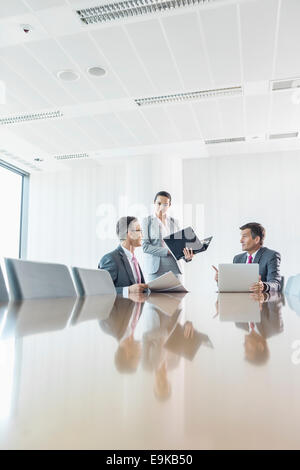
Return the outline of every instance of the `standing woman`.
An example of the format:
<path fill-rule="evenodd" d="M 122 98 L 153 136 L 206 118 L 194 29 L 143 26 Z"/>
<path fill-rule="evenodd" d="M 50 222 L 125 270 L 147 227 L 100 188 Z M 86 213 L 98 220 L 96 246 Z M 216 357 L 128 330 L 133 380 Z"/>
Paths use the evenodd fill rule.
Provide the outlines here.
<path fill-rule="evenodd" d="M 144 265 L 148 282 L 164 274 L 171 270 L 179 279 L 182 274 L 179 263 L 173 256 L 169 250 L 163 239 L 167 236 L 179 230 L 178 222 L 173 218 L 168 216 L 167 212 L 171 204 L 171 195 L 167 192 L 161 191 L 156 194 L 154 201 L 155 207 L 155 214 L 145 218 L 142 223 L 143 241 L 142 245 L 144 253 Z M 192 250 L 184 249 L 185 261 L 191 261 L 194 256 Z"/>

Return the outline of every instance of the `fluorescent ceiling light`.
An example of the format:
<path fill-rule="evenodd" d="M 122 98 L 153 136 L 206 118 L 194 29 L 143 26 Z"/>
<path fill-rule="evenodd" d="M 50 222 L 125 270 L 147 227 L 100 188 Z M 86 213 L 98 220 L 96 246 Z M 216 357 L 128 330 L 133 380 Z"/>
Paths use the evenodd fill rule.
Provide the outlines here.
<path fill-rule="evenodd" d="M 190 100 L 195 100 L 211 98 L 215 98 L 227 96 L 234 96 L 242 94 L 242 86 L 237 86 L 235 87 L 199 91 L 158 96 L 135 99 L 136 105 L 143 106 L 157 104 L 165 104 L 174 102 L 178 102 Z"/>
<path fill-rule="evenodd" d="M 233 138 L 215 139 L 205 140 L 205 144 L 210 145 L 214 144 L 229 143 L 239 142 L 243 142 L 247 139 L 244 137 L 237 137 Z"/>
<path fill-rule="evenodd" d="M 29 114 L 20 115 L 16 116 L 12 116 L 1 118 L 0 119 L 0 124 L 3 125 L 11 124 L 20 123 L 28 121 L 46 119 L 54 118 L 58 118 L 63 116 L 63 114 L 59 110 L 57 111 L 45 112 Z"/>
<path fill-rule="evenodd" d="M 90 156 L 86 153 L 78 153 L 76 154 L 71 154 L 57 155 L 53 157 L 57 160 L 75 159 L 80 158 L 86 158 Z"/>
<path fill-rule="evenodd" d="M 269 139 L 272 140 L 276 139 L 293 138 L 297 138 L 298 136 L 298 132 L 292 132 L 288 133 L 274 134 L 269 135 Z"/>
<path fill-rule="evenodd" d="M 272 91 L 280 91 L 293 89 L 298 88 L 300 87 L 300 78 L 293 78 L 295 79 L 291 79 L 277 80 L 271 81 L 271 87 Z"/>
<path fill-rule="evenodd" d="M 183 8 L 193 6 L 210 4 L 221 0 L 139 0 L 130 0 L 114 3 L 110 3 L 94 7 L 77 10 L 76 11 L 82 22 L 86 24 L 90 24 L 114 21 L 115 20 L 123 19 L 150 14 L 173 10 L 179 8 Z"/>

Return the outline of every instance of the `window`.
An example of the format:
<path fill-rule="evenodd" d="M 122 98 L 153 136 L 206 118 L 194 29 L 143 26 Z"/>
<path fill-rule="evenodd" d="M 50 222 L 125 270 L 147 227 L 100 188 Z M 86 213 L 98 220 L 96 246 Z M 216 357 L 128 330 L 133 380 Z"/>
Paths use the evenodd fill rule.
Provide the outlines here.
<path fill-rule="evenodd" d="M 29 176 L 20 170 L 5 163 L 0 160 L 0 218 L 1 222 L 0 239 L 0 257 L 10 257 L 17 258 L 25 256 L 27 240 L 27 214 L 28 188 Z"/>

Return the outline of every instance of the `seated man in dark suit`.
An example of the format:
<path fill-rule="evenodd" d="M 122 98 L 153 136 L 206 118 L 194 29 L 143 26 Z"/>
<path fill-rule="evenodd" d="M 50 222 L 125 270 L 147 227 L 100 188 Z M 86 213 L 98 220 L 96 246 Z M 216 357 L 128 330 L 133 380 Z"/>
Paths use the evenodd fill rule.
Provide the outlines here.
<path fill-rule="evenodd" d="M 265 235 L 265 229 L 261 224 L 253 222 L 254 223 L 248 223 L 240 227 L 241 233 L 241 239 L 242 249 L 245 253 L 238 254 L 233 258 L 233 263 L 259 263 L 259 282 L 255 283 L 249 290 L 255 293 L 274 291 L 281 291 L 280 263 L 281 257 L 279 253 L 263 246 Z M 218 282 L 218 273 L 217 271 L 215 278 Z M 214 267 L 216 271 L 218 270 Z"/>
<path fill-rule="evenodd" d="M 128 295 L 141 293 L 147 289 L 142 271 L 134 254 L 135 248 L 141 246 L 142 242 L 142 233 L 140 225 L 137 219 L 131 216 L 123 217 L 117 222 L 116 231 L 121 243 L 115 250 L 103 256 L 99 263 L 98 268 L 107 270 L 110 273 L 118 294 Z"/>

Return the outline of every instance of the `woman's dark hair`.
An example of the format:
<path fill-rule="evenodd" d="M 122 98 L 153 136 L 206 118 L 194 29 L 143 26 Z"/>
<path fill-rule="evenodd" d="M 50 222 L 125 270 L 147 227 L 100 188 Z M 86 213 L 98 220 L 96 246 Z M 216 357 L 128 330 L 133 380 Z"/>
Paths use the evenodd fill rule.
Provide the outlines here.
<path fill-rule="evenodd" d="M 156 195 L 154 199 L 154 203 L 155 203 L 158 196 L 160 196 L 168 198 L 170 203 L 171 203 L 171 197 L 170 193 L 169 193 L 165 191 L 159 191 Z"/>

